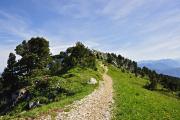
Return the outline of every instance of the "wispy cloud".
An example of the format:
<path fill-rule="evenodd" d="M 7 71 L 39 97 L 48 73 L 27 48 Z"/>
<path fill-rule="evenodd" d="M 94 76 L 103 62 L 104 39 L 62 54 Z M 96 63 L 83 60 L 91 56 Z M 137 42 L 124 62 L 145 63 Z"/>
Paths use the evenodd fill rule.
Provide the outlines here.
<path fill-rule="evenodd" d="M 108 15 L 112 17 L 112 19 L 116 20 L 126 17 L 132 13 L 132 12 L 145 3 L 145 0 L 120 0 L 122 1 L 116 0 L 110 0 L 104 8 L 102 12 L 103 14 Z"/>
<path fill-rule="evenodd" d="M 0 47 L 0 51 L 4 51 L 2 52 L 0 52 L 0 71 L 2 71 L 6 65 L 6 61 L 10 52 L 14 52 L 15 46 L 21 42 L 23 40 L 27 40 L 34 36 L 36 36 L 40 35 L 38 29 L 33 29 L 28 25 L 30 25 L 30 21 L 22 16 L 10 13 L 0 10 L 0 40 L 1 38 Z"/>
<path fill-rule="evenodd" d="M 178 50 L 180 51 L 179 41 L 180 37 L 179 35 L 180 31 L 180 10 L 179 6 L 180 4 L 179 0 L 138 0 L 93 0 L 89 1 L 81 0 L 55 0 L 51 1 L 47 0 L 40 1 L 34 0 L 30 0 L 25 4 L 20 3 L 22 2 L 13 3 L 13 8 L 9 6 L 1 6 L 0 15 L 0 51 L 7 50 L 1 53 L 0 52 L 0 57 L 1 65 L 1 69 L 6 65 L 6 61 L 9 52 L 13 51 L 16 45 L 20 43 L 24 39 L 29 39 L 33 36 L 42 36 L 50 41 L 50 46 L 52 54 L 57 54 L 60 50 L 64 50 L 68 47 L 76 43 L 74 42 L 80 41 L 91 48 L 108 52 L 115 52 L 126 56 L 136 60 L 149 59 L 156 59 L 168 57 L 169 58 L 175 58 L 179 56 Z"/>
<path fill-rule="evenodd" d="M 158 16 L 157 16 L 152 20 L 146 20 L 144 23 L 143 21 L 139 27 L 141 27 L 141 30 L 137 31 L 140 33 L 145 33 L 156 32 L 160 31 L 161 32 L 166 31 L 171 32 L 177 29 L 180 29 L 180 28 L 176 26 L 179 26 L 180 22 L 180 10 L 173 10 L 166 12 Z"/>
<path fill-rule="evenodd" d="M 32 32 L 31 30 L 28 30 L 28 23 L 26 23 L 25 18 L 21 17 L 23 16 L 13 15 L 3 11 L 0 11 L 1 18 L 0 19 L 0 23 L 1 27 L 0 29 L 1 33 L 2 31 L 7 33 L 9 34 L 16 35 L 22 38 L 26 38 L 30 36 L 31 36 Z"/>

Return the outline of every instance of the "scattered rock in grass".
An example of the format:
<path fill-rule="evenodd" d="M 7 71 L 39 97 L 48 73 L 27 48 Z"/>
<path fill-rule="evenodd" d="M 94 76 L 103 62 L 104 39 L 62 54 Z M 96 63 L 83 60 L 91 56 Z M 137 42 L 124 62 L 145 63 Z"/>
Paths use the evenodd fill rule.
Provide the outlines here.
<path fill-rule="evenodd" d="M 86 83 L 91 84 L 97 84 L 97 80 L 94 78 L 92 78 Z"/>
<path fill-rule="evenodd" d="M 29 109 L 31 109 L 35 107 L 40 106 L 40 105 L 39 101 L 35 102 L 29 102 Z"/>

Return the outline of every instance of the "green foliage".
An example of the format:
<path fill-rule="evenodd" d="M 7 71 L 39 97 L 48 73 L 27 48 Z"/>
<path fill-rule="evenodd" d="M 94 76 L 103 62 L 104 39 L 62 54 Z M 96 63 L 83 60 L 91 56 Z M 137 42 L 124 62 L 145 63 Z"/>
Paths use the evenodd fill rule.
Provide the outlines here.
<path fill-rule="evenodd" d="M 94 70 L 97 70 L 96 62 L 96 58 L 90 49 L 86 48 L 82 43 L 78 42 L 77 41 L 76 46 L 68 48 L 65 52 L 60 52 L 60 55 L 50 56 L 49 42 L 43 38 L 38 37 L 32 38 L 28 41 L 24 41 L 16 47 L 15 51 L 17 55 L 22 57 L 16 62 L 16 54 L 10 53 L 7 67 L 4 71 L 2 75 L 3 79 L 1 80 L 3 85 L 3 90 L 4 88 L 3 94 L 4 98 L 1 98 L 0 101 L 4 99 L 8 99 L 4 105 L 3 104 L 4 108 L 0 108 L 0 111 L 9 107 L 10 109 L 6 111 L 12 113 L 20 112 L 28 108 L 28 103 L 33 101 L 34 102 L 40 102 L 40 104 L 45 104 L 56 101 L 61 99 L 62 96 L 72 96 L 76 94 L 81 92 L 87 85 L 87 81 L 91 77 L 82 71 L 93 73 Z M 17 92 L 22 89 L 25 89 L 26 91 L 25 95 L 21 98 L 16 101 L 14 106 L 14 100 L 11 95 Z M 80 75 L 74 74 L 74 72 L 80 72 L 87 76 Z M 70 71 L 75 69 L 79 69 L 77 70 L 69 74 Z M 82 76 L 85 78 L 80 77 Z"/>
<path fill-rule="evenodd" d="M 160 84 L 165 88 L 175 92 L 180 91 L 180 78 L 178 78 L 166 75 L 156 73 L 155 71 L 151 70 L 146 67 L 141 68 L 137 66 L 137 62 L 133 61 L 132 61 L 129 59 L 125 58 L 120 55 L 117 56 L 116 54 L 112 53 L 106 53 L 107 57 L 106 62 L 109 63 L 110 63 L 119 68 L 124 69 L 130 72 L 135 74 L 136 77 L 140 76 L 141 77 L 147 77 L 149 79 L 149 83 L 145 85 L 146 88 L 150 90 L 156 90 L 157 84 Z"/>
<path fill-rule="evenodd" d="M 2 91 L 2 81 L 3 81 L 2 77 L 0 77 L 0 88 Z"/>
<path fill-rule="evenodd" d="M 22 101 L 16 106 L 13 109 L 9 114 L 11 119 L 14 118 L 14 119 L 21 116 L 22 117 L 31 117 L 36 116 L 41 113 L 47 112 L 54 109 L 61 108 L 65 105 L 72 103 L 74 100 L 78 100 L 82 98 L 86 95 L 87 95 L 95 89 L 98 85 L 91 85 L 87 84 L 87 81 L 92 77 L 98 79 L 96 80 L 101 80 L 102 78 L 101 74 L 102 72 L 102 68 L 97 71 L 92 70 L 94 69 L 75 67 L 67 71 L 67 73 L 62 75 L 61 77 L 57 76 L 41 76 L 35 77 L 30 79 L 30 85 L 27 87 L 28 93 L 30 97 L 28 100 L 24 100 Z M 33 109 L 28 111 L 27 107 L 29 102 L 36 102 L 39 101 L 42 106 Z M 8 116 L 8 115 L 3 117 L 4 119 L 9 117 Z M 26 109 L 26 112 L 22 112 L 25 111 Z M 98 68 L 100 68 L 99 65 Z"/>
<path fill-rule="evenodd" d="M 146 89 L 144 89 L 144 85 L 146 84 L 148 80 L 142 78 L 136 77 L 133 74 L 125 72 L 125 73 L 121 72 L 121 70 L 116 68 L 110 65 L 108 74 L 113 78 L 114 86 L 113 84 L 115 94 L 114 95 L 115 104 L 113 112 L 114 120 L 165 120 L 179 120 L 180 116 L 180 101 L 176 98 L 162 94 L 162 93 L 154 91 L 150 91 Z"/>
<path fill-rule="evenodd" d="M 90 49 L 86 48 L 82 43 L 78 42 L 77 41 L 76 46 L 68 48 L 66 51 L 66 56 L 63 61 L 64 67 L 65 68 L 71 68 L 75 66 L 87 67 L 89 68 L 96 69 L 96 58 L 95 56 Z"/>
<path fill-rule="evenodd" d="M 113 56 L 112 58 L 111 54 L 108 53 L 107 56 L 107 61 L 108 63 L 112 63 L 113 61 Z"/>
<path fill-rule="evenodd" d="M 61 54 L 52 56 L 52 61 L 49 66 L 49 68 L 51 72 L 52 75 L 58 75 L 66 73 L 68 70 L 74 67 L 78 66 L 84 68 L 90 68 L 95 70 L 97 69 L 96 62 L 96 58 L 92 51 L 84 46 L 82 43 L 78 42 L 77 42 L 75 46 L 68 48 L 65 52 L 61 52 L 59 53 Z"/>
<path fill-rule="evenodd" d="M 37 76 L 49 75 L 50 73 L 50 71 L 46 68 L 42 69 L 34 69 L 31 71 L 31 75 L 30 78 L 33 78 Z"/>
<path fill-rule="evenodd" d="M 20 67 L 19 72 L 20 73 L 25 73 L 30 74 L 33 69 L 42 69 L 46 67 L 49 63 L 51 59 L 50 60 L 50 55 L 49 42 L 43 38 L 38 37 L 36 38 L 31 38 L 28 42 L 24 41 L 23 40 L 22 44 L 18 45 L 15 50 L 16 52 L 16 54 L 20 55 L 22 57 L 19 62 L 18 66 Z"/>
<path fill-rule="evenodd" d="M 18 79 L 16 75 L 15 74 L 15 69 L 14 71 L 16 62 L 16 58 L 15 54 L 11 53 L 10 52 L 9 57 L 7 63 L 7 67 L 5 68 L 3 73 L 2 74 L 2 78 L 3 80 L 2 81 L 3 87 L 8 87 L 8 86 L 13 89 L 16 87 L 19 87 L 17 85 Z"/>
<path fill-rule="evenodd" d="M 36 37 L 38 38 L 32 38 L 28 41 L 23 41 L 22 44 L 18 45 L 15 50 L 17 55 L 20 55 L 21 57 L 17 62 L 16 59 L 16 55 L 12 53 L 9 54 L 9 57 L 7 62 L 7 66 L 2 74 L 2 93 L 0 93 L 4 96 L 0 98 L 0 101 L 3 101 L 5 98 L 6 102 L 4 103 L 4 107 L 6 108 L 0 108 L 0 112 L 1 114 L 2 110 L 12 106 L 15 100 L 12 99 L 12 94 L 15 94 L 15 92 L 23 88 L 26 88 L 29 84 L 30 81 L 27 81 L 33 77 L 43 75 L 49 74 L 49 70 L 48 70 L 47 66 L 51 60 L 49 50 L 49 42 L 43 38 Z"/>
<path fill-rule="evenodd" d="M 13 75 L 13 68 L 16 62 L 16 58 L 15 54 L 11 53 L 9 54 L 9 58 L 7 62 L 7 69 L 8 67 L 11 71 Z"/>
<path fill-rule="evenodd" d="M 149 89 L 150 90 L 154 90 L 158 87 L 157 86 L 158 83 L 157 78 L 158 80 L 156 72 L 154 70 L 153 73 L 152 71 L 150 75 L 149 73 L 150 84 L 149 82 L 145 87 Z"/>
<path fill-rule="evenodd" d="M 149 91 L 144 89 L 143 86 L 151 90 L 158 90 L 159 85 L 164 87 L 163 89 L 174 91 L 179 95 L 180 85 L 179 79 L 174 77 L 159 74 L 145 67 L 141 68 L 138 67 L 136 62 L 112 53 L 98 53 L 96 54 L 78 41 L 75 46 L 69 48 L 64 52 L 62 52 L 58 55 L 50 56 L 49 42 L 43 38 L 36 37 L 38 38 L 32 38 L 28 41 L 24 41 L 15 48 L 16 54 L 21 56 L 20 60 L 16 61 L 16 55 L 12 53 L 9 54 L 9 58 L 7 62 L 7 66 L 2 75 L 2 80 L 0 77 L 0 88 L 2 88 L 0 95 L 4 96 L 0 100 L 7 99 L 7 104 L 0 105 L 5 107 L 0 108 L 0 112 L 8 107 L 7 114 L 12 115 L 25 111 L 28 112 L 17 115 L 24 116 L 32 116 L 36 115 L 40 112 L 48 111 L 50 109 L 55 109 L 71 102 L 74 100 L 79 99 L 91 92 L 97 85 L 88 85 L 87 82 L 92 76 L 98 80 L 102 79 L 100 73 L 104 72 L 99 65 L 100 61 L 97 65 L 96 58 L 101 59 L 106 63 L 107 62 L 121 69 L 122 71 L 115 68 L 111 67 L 109 74 L 113 77 L 115 83 L 114 86 L 117 95 L 115 99 L 117 106 L 115 113 L 116 118 L 129 119 L 148 119 L 165 117 L 162 119 L 178 118 L 179 109 L 174 111 L 172 110 L 179 108 L 177 100 L 173 98 L 167 98 L 174 102 L 172 103 L 164 96 L 156 92 Z M 19 99 L 17 103 L 12 107 L 14 101 L 11 100 L 11 94 L 21 89 L 25 89 L 26 93 L 24 97 Z M 41 107 L 28 111 L 28 106 L 30 102 L 39 103 Z M 156 99 L 160 98 L 161 102 L 159 107 Z M 141 78 L 146 76 L 149 80 L 147 85 L 147 80 Z M 166 104 L 171 107 L 161 107 Z M 150 107 L 146 111 L 145 107 Z M 158 111 L 158 115 L 154 113 Z M 164 115 L 168 114 L 168 117 Z"/>
<path fill-rule="evenodd" d="M 62 69 L 63 69 L 62 66 L 62 64 L 60 60 L 56 59 L 55 58 L 51 64 L 50 62 L 50 69 L 51 75 L 59 75 L 60 74 Z"/>

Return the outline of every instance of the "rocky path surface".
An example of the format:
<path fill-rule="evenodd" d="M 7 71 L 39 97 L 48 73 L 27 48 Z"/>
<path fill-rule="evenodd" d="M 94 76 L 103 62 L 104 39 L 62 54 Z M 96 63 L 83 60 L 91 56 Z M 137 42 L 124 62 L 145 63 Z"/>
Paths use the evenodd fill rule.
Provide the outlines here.
<path fill-rule="evenodd" d="M 55 119 L 58 120 L 110 120 L 111 118 L 111 114 L 110 114 L 113 101 L 113 94 L 112 81 L 111 77 L 107 75 L 108 68 L 105 68 L 106 70 L 104 74 L 103 75 L 103 81 L 100 81 L 99 88 L 97 89 L 92 93 L 81 100 L 73 103 L 69 112 L 62 112 L 58 113 Z"/>

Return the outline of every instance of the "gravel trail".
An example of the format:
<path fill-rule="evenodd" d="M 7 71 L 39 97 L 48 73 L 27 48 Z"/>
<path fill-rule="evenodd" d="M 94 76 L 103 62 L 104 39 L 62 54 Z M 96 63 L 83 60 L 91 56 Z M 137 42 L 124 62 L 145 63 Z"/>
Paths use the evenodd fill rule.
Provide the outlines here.
<path fill-rule="evenodd" d="M 108 71 L 107 67 L 105 67 L 105 72 L 103 75 L 103 81 L 100 81 L 99 86 L 95 91 L 81 100 L 73 103 L 70 108 L 71 108 L 69 112 L 62 112 L 58 113 L 55 119 L 58 120 L 110 120 L 111 118 L 111 111 L 113 100 L 113 94 L 112 81 L 111 77 L 107 75 L 107 71 Z"/>

